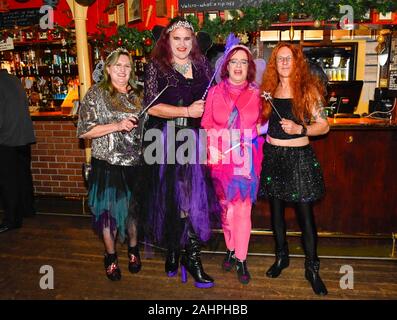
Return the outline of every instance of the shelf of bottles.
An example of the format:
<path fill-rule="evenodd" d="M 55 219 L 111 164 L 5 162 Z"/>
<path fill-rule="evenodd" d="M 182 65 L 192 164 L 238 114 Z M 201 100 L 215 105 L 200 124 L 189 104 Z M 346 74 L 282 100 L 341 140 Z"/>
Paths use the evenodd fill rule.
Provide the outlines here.
<path fill-rule="evenodd" d="M 78 100 L 78 70 L 76 62 L 76 55 L 74 46 L 63 46 L 62 44 L 50 43 L 30 44 L 26 42 L 15 45 L 14 51 L 0 51 L 0 59 L 1 67 L 7 69 L 21 79 L 23 85 L 29 98 L 30 108 L 31 112 L 42 111 L 60 111 L 64 104 L 68 104 L 68 110 L 73 105 L 73 101 L 68 102 L 65 100 L 71 91 L 75 92 L 74 98 Z"/>
<path fill-rule="evenodd" d="M 335 56 L 333 57 L 320 57 L 322 58 L 311 57 L 311 61 L 323 67 L 323 69 L 327 76 L 329 81 L 348 81 L 353 79 L 349 79 L 350 62 L 350 58 L 346 57 Z"/>

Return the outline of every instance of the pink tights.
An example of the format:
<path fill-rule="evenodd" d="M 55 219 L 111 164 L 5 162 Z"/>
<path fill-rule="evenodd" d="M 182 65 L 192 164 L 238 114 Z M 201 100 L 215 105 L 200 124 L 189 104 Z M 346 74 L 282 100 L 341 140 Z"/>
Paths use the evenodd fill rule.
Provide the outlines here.
<path fill-rule="evenodd" d="M 222 217 L 222 225 L 226 246 L 230 251 L 235 250 L 235 255 L 240 261 L 246 260 L 247 255 L 250 236 L 251 228 L 251 210 L 252 204 L 249 198 L 245 200 L 240 200 L 234 201 L 228 204 L 226 212 L 223 212 Z"/>

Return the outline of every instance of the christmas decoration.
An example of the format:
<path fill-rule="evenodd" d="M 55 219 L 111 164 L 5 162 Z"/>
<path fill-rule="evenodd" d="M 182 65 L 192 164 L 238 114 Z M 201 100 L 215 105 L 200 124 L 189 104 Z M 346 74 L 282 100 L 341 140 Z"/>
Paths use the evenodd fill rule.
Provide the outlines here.
<path fill-rule="evenodd" d="M 238 36 L 240 40 L 240 43 L 244 44 L 248 43 L 249 39 L 248 34 L 246 33 L 239 33 Z"/>
<path fill-rule="evenodd" d="M 356 21 L 362 21 L 369 9 L 375 9 L 379 12 L 385 13 L 390 11 L 397 12 L 397 1 L 393 0 L 386 0 L 382 1 L 374 0 L 353 0 L 331 1 L 324 2 L 323 0 L 290 0 L 288 1 L 263 1 L 256 7 L 242 7 L 239 11 L 235 10 L 229 11 L 233 19 L 227 20 L 222 20 L 219 16 L 211 21 L 206 14 L 200 30 L 207 32 L 215 43 L 224 42 L 227 35 L 231 32 L 238 34 L 248 33 L 266 29 L 272 24 L 280 22 L 280 20 L 287 22 L 299 21 L 299 18 L 304 17 L 306 20 L 313 21 L 316 28 L 320 27 L 323 21 L 331 21 L 336 25 L 342 15 L 340 12 L 340 6 L 345 5 L 350 5 L 354 13 L 354 17 Z M 198 18 L 192 15 L 187 17 L 191 23 L 198 22 Z M 199 31 L 196 27 L 194 31 Z"/>
<path fill-rule="evenodd" d="M 150 53 L 154 45 L 152 32 L 149 30 L 139 31 L 138 29 L 124 25 L 118 27 L 115 35 L 111 36 L 114 44 L 117 44 L 117 46 L 122 46 L 131 52 L 133 51 L 137 54 L 142 55 L 142 53 Z M 115 50 L 114 46 L 110 46 L 110 51 Z"/>
<path fill-rule="evenodd" d="M 146 38 L 144 41 L 144 45 L 148 47 L 152 46 L 152 39 L 150 38 Z"/>
<path fill-rule="evenodd" d="M 313 25 L 315 28 L 319 28 L 321 25 L 321 21 L 317 20 L 315 20 L 313 24 Z"/>

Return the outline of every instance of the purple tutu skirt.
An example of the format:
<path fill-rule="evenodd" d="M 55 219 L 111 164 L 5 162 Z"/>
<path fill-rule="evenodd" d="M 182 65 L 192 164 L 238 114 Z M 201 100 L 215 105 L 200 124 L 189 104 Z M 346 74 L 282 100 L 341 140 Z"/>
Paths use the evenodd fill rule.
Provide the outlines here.
<path fill-rule="evenodd" d="M 209 169 L 206 164 L 200 164 L 200 154 L 206 146 L 201 146 L 198 137 L 198 129 L 188 128 L 191 137 L 195 137 L 194 150 L 194 156 L 186 163 L 181 163 L 178 158 L 182 144 L 186 145 L 186 140 L 178 141 L 167 139 L 167 125 L 163 130 L 163 146 L 165 163 L 150 165 L 148 171 L 148 176 L 151 182 L 148 198 L 149 198 L 148 218 L 146 223 L 149 240 L 171 248 L 186 244 L 188 228 L 192 228 L 201 241 L 208 241 L 211 235 L 211 229 L 220 227 L 220 218 L 221 208 L 216 195 Z M 170 152 L 176 155 L 174 163 L 166 162 Z M 177 134 L 180 129 L 175 128 Z"/>

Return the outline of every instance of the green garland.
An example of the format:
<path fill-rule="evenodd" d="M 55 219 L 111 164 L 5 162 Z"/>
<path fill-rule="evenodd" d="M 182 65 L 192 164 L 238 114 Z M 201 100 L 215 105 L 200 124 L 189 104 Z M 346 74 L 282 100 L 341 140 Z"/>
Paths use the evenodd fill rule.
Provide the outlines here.
<path fill-rule="evenodd" d="M 364 17 L 370 8 L 382 13 L 390 12 L 397 12 L 397 0 L 345 0 L 339 1 L 331 0 L 326 2 L 323 0 L 301 0 L 271 1 L 263 1 L 259 7 L 241 7 L 241 16 L 237 10 L 230 11 L 233 19 L 225 21 L 218 17 L 211 21 L 206 14 L 201 28 L 195 29 L 205 31 L 215 40 L 220 38 L 224 39 L 230 32 L 239 33 L 255 32 L 259 30 L 267 29 L 270 25 L 279 21 L 282 14 L 287 15 L 287 21 L 293 21 L 298 15 L 304 15 L 313 21 L 317 20 L 322 21 L 339 21 L 340 17 L 344 14 L 339 12 L 341 5 L 349 5 L 354 9 L 354 21 L 363 21 Z M 194 16 L 188 16 L 188 20 L 194 25 L 198 26 L 198 18 Z"/>
<path fill-rule="evenodd" d="M 202 25 L 196 15 L 187 16 L 187 20 L 192 23 L 195 30 L 204 31 L 210 35 L 214 42 L 223 42 L 227 35 L 232 32 L 236 34 L 242 35 L 255 32 L 269 28 L 270 25 L 280 21 L 280 15 L 285 15 L 288 22 L 296 19 L 298 15 L 305 16 L 310 20 L 329 21 L 339 22 L 340 17 L 346 13 L 339 13 L 341 5 L 349 5 L 353 8 L 355 21 L 362 21 L 369 9 L 375 9 L 379 12 L 385 13 L 391 11 L 397 11 L 397 0 L 341 0 L 343 1 L 330 0 L 326 2 L 323 0 L 287 0 L 283 1 L 265 0 L 257 7 L 242 7 L 240 11 L 234 10 L 229 11 L 233 19 L 228 20 L 224 20 L 218 17 L 211 21 L 206 14 Z M 154 45 L 153 35 L 150 30 L 139 31 L 135 28 L 125 26 L 121 26 L 117 28 L 117 33 L 111 37 L 109 42 L 106 42 L 106 46 L 110 46 L 112 50 L 118 46 L 122 46 L 133 52 L 138 52 L 142 55 L 150 53 Z"/>
<path fill-rule="evenodd" d="M 125 48 L 130 51 L 135 51 L 139 53 L 144 53 L 142 54 L 150 53 L 153 48 L 154 44 L 154 39 L 151 31 L 149 30 L 140 31 L 133 27 L 128 27 L 124 25 L 118 27 L 116 34 L 110 37 L 110 43 L 111 47 L 115 48 L 121 46 Z"/>

